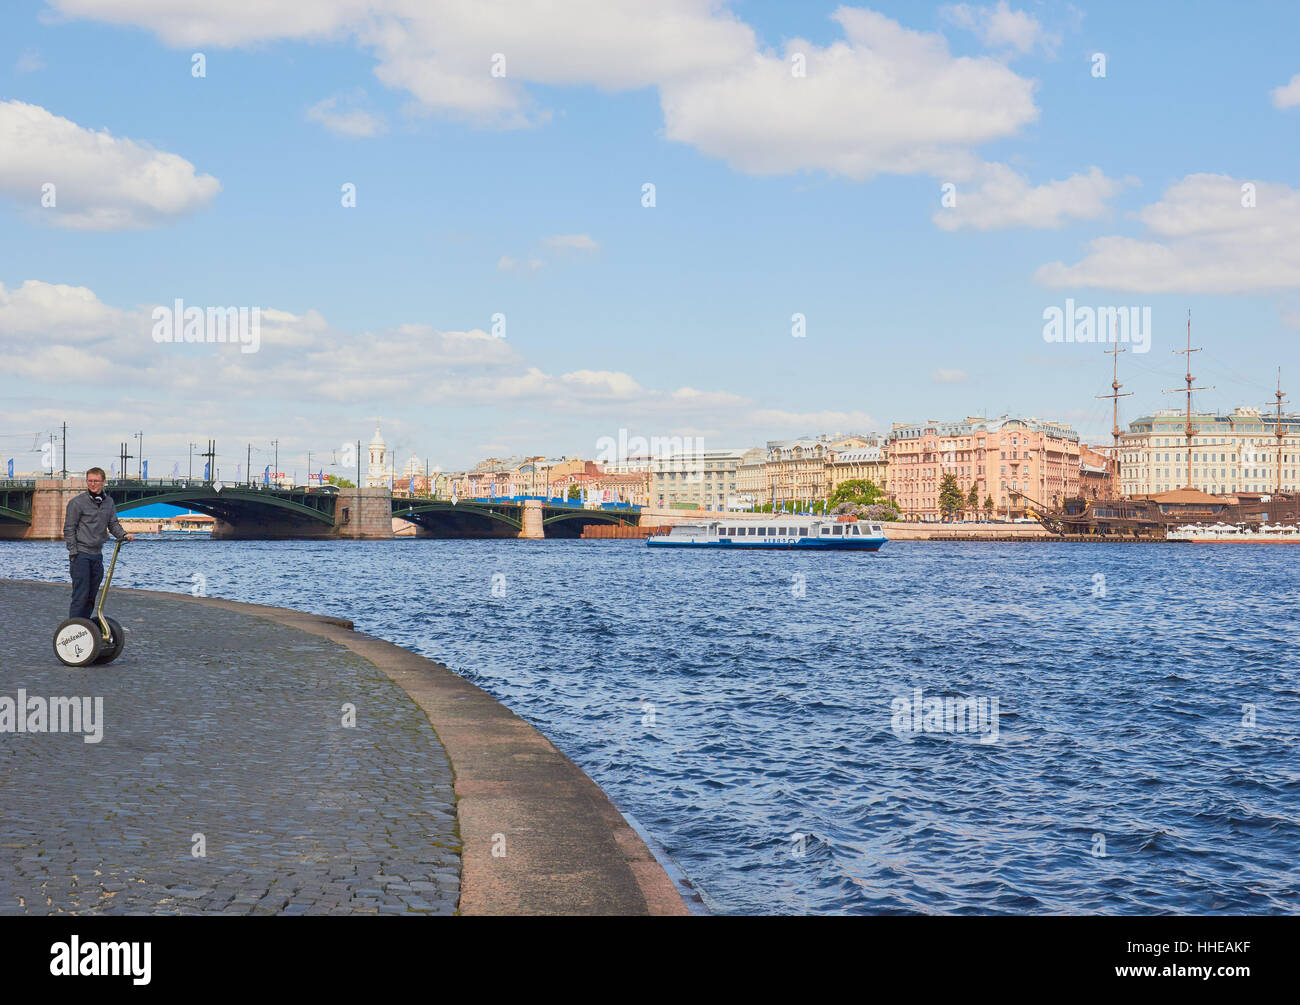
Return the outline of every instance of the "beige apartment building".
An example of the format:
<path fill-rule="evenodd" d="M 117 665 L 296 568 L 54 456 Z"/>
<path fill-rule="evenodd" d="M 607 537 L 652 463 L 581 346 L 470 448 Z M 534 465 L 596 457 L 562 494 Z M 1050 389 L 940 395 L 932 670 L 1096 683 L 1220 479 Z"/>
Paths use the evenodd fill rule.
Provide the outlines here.
<path fill-rule="evenodd" d="M 744 452 L 738 470 L 738 492 L 734 500 L 729 501 L 729 507 L 736 509 L 757 509 L 771 501 L 766 467 L 767 459 L 767 451 L 763 448 L 754 447 Z"/>
<path fill-rule="evenodd" d="M 799 501 L 825 498 L 828 492 L 828 465 L 832 452 L 830 443 L 821 437 L 767 442 L 768 456 L 766 470 L 770 498 L 777 505 L 793 500 Z"/>
<path fill-rule="evenodd" d="M 883 444 L 851 448 L 833 452 L 828 464 L 828 487 L 830 493 L 834 493 L 837 488 L 846 481 L 859 480 L 868 480 L 880 487 L 883 491 L 888 491 L 888 467 L 887 452 Z"/>
<path fill-rule="evenodd" d="M 1048 508 L 1059 506 L 1063 498 L 1077 494 L 1079 481 L 1079 436 L 1069 425 L 1030 418 L 1002 416 L 993 420 L 975 415 L 959 422 L 896 423 L 889 434 L 887 474 L 890 493 L 905 519 L 940 520 L 939 489 L 943 476 L 952 473 L 965 498 L 975 485 L 981 504 L 991 495 L 998 516 L 1023 517 L 1029 504 L 1019 493 Z"/>
<path fill-rule="evenodd" d="M 826 499 L 833 490 L 836 475 L 835 462 L 838 456 L 879 446 L 879 437 L 835 434 L 799 439 L 768 442 L 766 470 L 768 498 L 778 504 L 788 501 L 806 501 Z"/>
<path fill-rule="evenodd" d="M 1145 495 L 1188 487 L 1212 494 L 1235 493 L 1268 493 L 1275 490 L 1278 474 L 1278 457 L 1281 453 L 1281 489 L 1286 492 L 1300 491 L 1300 415 L 1284 413 L 1281 418 L 1282 443 L 1278 450 L 1276 417 L 1258 409 L 1240 407 L 1227 414 L 1193 413 L 1192 482 L 1187 486 L 1187 413 L 1176 409 L 1161 410 L 1133 421 L 1121 438 L 1120 455 L 1121 493 L 1126 496 Z"/>

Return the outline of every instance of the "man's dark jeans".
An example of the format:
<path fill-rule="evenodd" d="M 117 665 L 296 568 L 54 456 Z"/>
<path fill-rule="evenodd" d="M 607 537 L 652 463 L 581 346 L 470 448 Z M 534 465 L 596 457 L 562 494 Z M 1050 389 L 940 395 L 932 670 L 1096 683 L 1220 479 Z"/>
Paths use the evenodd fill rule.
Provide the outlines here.
<path fill-rule="evenodd" d="M 71 559 L 72 597 L 68 617 L 92 618 L 98 590 L 103 577 L 103 560 L 101 555 L 78 553 Z"/>

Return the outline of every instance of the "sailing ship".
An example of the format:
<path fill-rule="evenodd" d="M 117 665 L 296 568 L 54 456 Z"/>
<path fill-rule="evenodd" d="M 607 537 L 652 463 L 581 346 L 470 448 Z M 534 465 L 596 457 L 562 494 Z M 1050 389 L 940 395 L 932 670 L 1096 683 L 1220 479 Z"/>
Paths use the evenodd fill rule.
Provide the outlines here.
<path fill-rule="evenodd" d="M 1283 433 L 1281 406 L 1286 402 L 1279 377 L 1275 394 L 1277 463 L 1273 492 L 1231 492 L 1217 495 L 1192 487 L 1194 439 L 1198 432 L 1192 417 L 1192 392 L 1213 389 L 1195 386 L 1191 370 L 1191 354 L 1202 350 L 1191 346 L 1191 322 L 1189 310 L 1186 348 L 1173 351 L 1187 356 L 1185 387 L 1164 392 L 1186 394 L 1186 486 L 1166 492 L 1128 497 L 1090 498 L 1079 496 L 1064 499 L 1059 509 L 1050 510 L 1022 493 L 1014 493 L 1028 501 L 1028 513 L 1056 535 L 1072 539 L 1160 540 L 1210 542 L 1243 541 L 1300 542 L 1300 494 L 1282 491 Z M 1114 355 L 1112 393 L 1096 397 L 1113 401 L 1112 452 L 1108 462 L 1113 493 L 1119 481 L 1121 431 L 1118 422 L 1118 399 L 1132 394 L 1119 392 L 1123 385 L 1118 381 L 1118 354 L 1126 351 L 1117 345 L 1106 353 Z"/>

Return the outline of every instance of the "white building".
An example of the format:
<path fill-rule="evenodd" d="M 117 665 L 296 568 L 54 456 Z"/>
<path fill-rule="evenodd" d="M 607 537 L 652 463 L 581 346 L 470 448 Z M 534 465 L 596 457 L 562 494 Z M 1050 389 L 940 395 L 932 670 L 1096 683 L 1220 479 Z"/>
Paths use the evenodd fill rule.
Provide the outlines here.
<path fill-rule="evenodd" d="M 1212 494 L 1235 493 L 1269 493 L 1275 490 L 1278 474 L 1278 441 L 1276 437 L 1276 417 L 1255 408 L 1238 408 L 1228 414 L 1192 413 L 1192 478 L 1190 487 Z M 1168 408 L 1134 420 L 1121 438 L 1120 455 L 1121 495 L 1128 496 L 1152 494 L 1187 487 L 1187 411 Z M 1281 487 L 1284 492 L 1300 491 L 1300 415 L 1282 413 Z"/>
<path fill-rule="evenodd" d="M 719 448 L 684 451 L 653 459 L 650 465 L 650 505 L 662 508 L 686 508 L 694 506 L 708 510 L 724 510 L 729 498 L 737 497 L 739 468 L 746 453 L 746 449 L 723 449 Z"/>

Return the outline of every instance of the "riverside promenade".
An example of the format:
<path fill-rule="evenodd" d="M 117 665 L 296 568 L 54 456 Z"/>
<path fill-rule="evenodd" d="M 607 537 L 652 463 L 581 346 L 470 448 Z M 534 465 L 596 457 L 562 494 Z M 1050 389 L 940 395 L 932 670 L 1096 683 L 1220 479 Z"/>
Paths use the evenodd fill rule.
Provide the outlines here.
<path fill-rule="evenodd" d="M 47 731 L 0 732 L 0 914 L 688 914 L 673 882 L 601 790 L 541 734 L 481 690 L 437 663 L 353 630 L 350 622 L 288 610 L 166 593 L 113 588 L 107 607 L 128 631 L 125 652 L 112 664 L 75 671 L 56 661 L 49 639 L 68 608 L 69 586 L 0 580 L 5 656 L 0 662 L 0 699 L 82 697 L 102 700 L 101 737 Z"/>

